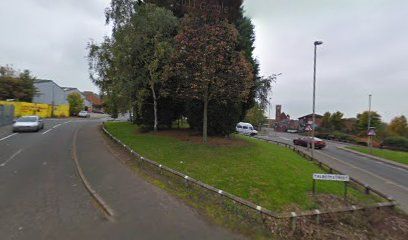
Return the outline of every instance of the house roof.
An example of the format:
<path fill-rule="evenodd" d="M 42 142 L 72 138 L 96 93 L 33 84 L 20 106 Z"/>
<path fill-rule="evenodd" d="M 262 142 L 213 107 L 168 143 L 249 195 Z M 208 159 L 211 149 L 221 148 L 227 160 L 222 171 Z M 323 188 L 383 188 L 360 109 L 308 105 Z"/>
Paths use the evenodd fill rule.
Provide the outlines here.
<path fill-rule="evenodd" d="M 309 114 L 304 116 L 297 118 L 299 119 L 310 118 L 314 115 L 313 114 Z M 323 116 L 319 114 L 315 114 L 315 117 L 318 118 L 322 118 Z"/>
<path fill-rule="evenodd" d="M 62 87 L 63 90 L 66 91 L 78 90 L 79 91 L 77 88 L 69 87 Z"/>
<path fill-rule="evenodd" d="M 85 94 L 86 99 L 94 105 L 102 105 L 103 103 L 103 102 L 100 97 L 96 93 L 88 91 L 84 91 L 83 94 L 84 96 Z"/>
<path fill-rule="evenodd" d="M 53 82 L 56 83 L 54 81 L 50 80 L 41 79 L 37 79 L 33 82 L 36 83 L 42 83 Z"/>

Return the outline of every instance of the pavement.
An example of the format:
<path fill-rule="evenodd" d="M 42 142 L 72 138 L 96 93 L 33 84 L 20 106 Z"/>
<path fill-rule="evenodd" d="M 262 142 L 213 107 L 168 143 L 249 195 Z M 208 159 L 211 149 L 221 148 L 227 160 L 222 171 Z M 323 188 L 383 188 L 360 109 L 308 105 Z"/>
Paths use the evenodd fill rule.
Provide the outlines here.
<path fill-rule="evenodd" d="M 326 141 L 327 147 L 321 150 L 315 150 L 315 158 L 342 172 L 379 191 L 395 199 L 399 205 L 399 208 L 408 213 L 408 170 L 394 165 L 388 164 L 382 161 L 378 161 L 371 158 L 340 149 L 349 145 L 349 144 L 331 141 Z M 293 145 L 293 139 L 300 137 L 298 134 L 284 133 L 271 131 L 267 131 L 267 133 L 259 136 L 260 138 L 273 140 Z M 309 150 L 300 146 L 299 149 L 308 152 Z"/>
<path fill-rule="evenodd" d="M 45 120 L 45 129 L 36 133 L 21 133 L 13 134 L 9 126 L 0 128 L 0 239 L 117 239 L 241 239 L 244 237 L 213 224 L 183 202 L 161 189 L 147 182 L 136 174 L 120 161 L 107 145 L 106 140 L 99 129 L 102 119 L 53 119 Z M 113 211 L 115 216 L 109 218 L 86 189 L 77 172 L 74 162 L 74 154 L 90 185 Z"/>

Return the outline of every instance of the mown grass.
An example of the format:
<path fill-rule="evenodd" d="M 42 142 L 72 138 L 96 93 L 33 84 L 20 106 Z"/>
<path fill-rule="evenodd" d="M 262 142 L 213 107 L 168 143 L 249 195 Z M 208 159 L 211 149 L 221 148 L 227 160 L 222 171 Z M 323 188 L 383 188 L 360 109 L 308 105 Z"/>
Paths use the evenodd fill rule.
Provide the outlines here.
<path fill-rule="evenodd" d="M 213 146 L 182 141 L 174 138 L 151 134 L 139 134 L 136 126 L 128 123 L 108 122 L 105 126 L 112 134 L 143 156 L 188 175 L 196 179 L 243 198 L 274 211 L 279 211 L 291 209 L 312 209 L 318 207 L 311 194 L 313 173 L 325 173 L 320 168 L 288 149 L 279 146 L 243 136 L 234 136 L 249 142 L 244 146 Z M 344 186 L 342 182 L 318 182 L 318 193 L 343 196 Z M 348 193 L 352 201 L 372 202 L 374 199 L 351 188 Z"/>
<path fill-rule="evenodd" d="M 374 148 L 372 150 L 372 154 L 371 154 L 369 149 L 365 147 L 357 146 L 351 146 L 347 148 L 363 153 L 368 154 L 382 158 L 400 163 L 408 165 L 408 152 L 395 151 L 391 150 L 382 149 Z"/>

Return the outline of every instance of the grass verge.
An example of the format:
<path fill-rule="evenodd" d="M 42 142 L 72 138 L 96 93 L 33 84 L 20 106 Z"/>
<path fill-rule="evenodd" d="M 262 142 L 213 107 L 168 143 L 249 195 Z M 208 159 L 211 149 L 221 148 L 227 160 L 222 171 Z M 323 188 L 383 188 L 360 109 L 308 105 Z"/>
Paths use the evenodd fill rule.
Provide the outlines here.
<path fill-rule="evenodd" d="M 362 153 L 371 155 L 382 158 L 396 162 L 408 165 L 408 152 L 395 151 L 391 150 L 374 148 L 373 147 L 372 154 L 371 154 L 369 149 L 365 147 L 355 146 L 350 146 L 349 149 L 357 151 Z"/>
<path fill-rule="evenodd" d="M 138 132 L 137 126 L 126 123 L 111 122 L 106 124 L 107 129 L 115 136 L 143 156 L 188 175 L 196 179 L 243 198 L 274 211 L 289 211 L 313 209 L 321 207 L 321 201 L 317 201 L 315 197 L 311 196 L 312 178 L 312 173 L 325 173 L 322 169 L 304 159 L 292 151 L 283 147 L 242 136 L 235 136 L 235 141 L 248 143 L 228 146 L 213 146 L 178 140 L 173 137 L 150 134 L 142 134 Z M 336 182 L 318 182 L 318 194 L 342 197 L 344 189 L 342 183 Z M 375 199 L 350 188 L 349 193 L 349 201 L 355 204 L 374 202 Z"/>

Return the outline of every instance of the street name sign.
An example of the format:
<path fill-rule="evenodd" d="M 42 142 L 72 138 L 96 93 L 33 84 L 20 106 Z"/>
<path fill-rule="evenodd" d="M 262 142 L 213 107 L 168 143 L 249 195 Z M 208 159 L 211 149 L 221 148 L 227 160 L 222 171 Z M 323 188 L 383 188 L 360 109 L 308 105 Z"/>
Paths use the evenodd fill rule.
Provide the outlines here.
<path fill-rule="evenodd" d="M 346 182 L 350 181 L 350 179 L 348 175 L 329 174 L 313 174 L 313 179 L 316 180 L 336 181 L 339 181 Z"/>

